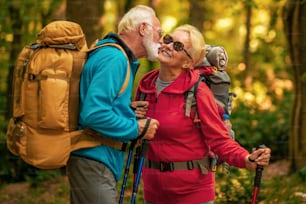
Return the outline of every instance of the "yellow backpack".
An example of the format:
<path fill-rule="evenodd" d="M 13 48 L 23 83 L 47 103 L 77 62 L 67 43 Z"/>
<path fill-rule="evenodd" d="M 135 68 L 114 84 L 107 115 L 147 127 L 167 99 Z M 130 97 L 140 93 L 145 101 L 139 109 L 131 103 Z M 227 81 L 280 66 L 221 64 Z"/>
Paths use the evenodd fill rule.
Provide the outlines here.
<path fill-rule="evenodd" d="M 82 148 L 88 147 L 92 147 L 103 144 L 111 146 L 118 149 L 122 149 L 123 143 L 111 140 L 89 129 L 83 130 L 77 130 L 79 109 L 79 85 L 81 72 L 87 57 L 88 52 L 98 48 L 98 47 L 89 50 L 87 46 L 85 36 L 79 24 L 67 21 L 54 21 L 43 28 L 39 33 L 37 37 L 36 43 L 24 47 L 18 57 L 16 63 L 14 70 L 13 82 L 13 116 L 10 120 L 7 130 L 7 146 L 11 153 L 22 158 L 27 163 L 41 169 L 53 169 L 65 166 L 71 151 Z M 128 61 L 127 73 L 125 81 L 119 94 L 124 91 L 128 83 L 130 76 L 129 62 Z M 114 46 L 121 50 L 126 55 L 123 49 L 117 44 L 109 43 L 101 46 Z"/>

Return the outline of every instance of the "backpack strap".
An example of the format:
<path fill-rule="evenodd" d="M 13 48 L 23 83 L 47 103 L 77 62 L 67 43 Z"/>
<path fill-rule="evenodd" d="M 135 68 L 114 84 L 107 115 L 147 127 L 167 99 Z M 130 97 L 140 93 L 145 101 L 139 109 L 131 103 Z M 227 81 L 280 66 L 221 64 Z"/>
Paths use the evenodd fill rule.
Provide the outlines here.
<path fill-rule="evenodd" d="M 146 97 L 146 94 L 140 91 L 139 92 L 139 100 L 141 101 L 145 101 Z"/>
<path fill-rule="evenodd" d="M 196 97 L 198 89 L 199 84 L 202 80 L 203 82 L 203 77 L 200 76 L 198 80 L 185 94 L 185 115 L 188 117 L 190 117 L 191 109 L 193 109 L 195 114 L 194 117 L 193 122 L 197 125 L 195 126 L 200 127 L 199 124 L 200 120 L 198 116 L 198 109 L 196 103 Z"/>
<path fill-rule="evenodd" d="M 73 68 L 71 74 L 69 89 L 69 99 L 71 99 L 67 102 L 69 103 L 68 107 L 70 107 L 70 110 L 78 110 L 79 108 L 79 95 L 80 85 L 79 87 L 80 81 L 80 76 L 82 72 L 86 59 L 87 56 L 86 52 L 82 52 L 82 51 L 77 52 L 73 51 L 74 52 L 71 52 L 73 60 Z M 78 116 L 79 112 L 77 111 L 69 111 L 69 129 L 72 130 L 77 129 L 78 120 Z"/>
<path fill-rule="evenodd" d="M 94 130 L 87 127 L 83 130 L 76 131 L 71 133 L 71 151 L 77 150 L 79 149 L 91 147 L 95 147 L 101 145 L 103 145 L 108 146 L 121 151 L 125 151 L 127 143 L 121 142 L 107 137 L 100 134 Z M 91 52 L 99 48 L 107 46 L 112 46 L 117 48 L 123 52 L 128 61 L 127 72 L 126 77 L 118 94 L 119 95 L 125 91 L 128 85 L 128 84 L 130 77 L 130 66 L 129 59 L 126 53 L 123 48 L 119 45 L 114 43 L 106 43 L 101 45 L 91 48 L 87 51 L 87 53 Z"/>
<path fill-rule="evenodd" d="M 106 44 L 102 44 L 89 49 L 87 52 L 88 52 L 88 53 L 93 51 L 99 48 L 107 46 L 111 46 L 115 47 L 120 50 L 122 51 L 125 56 L 126 57 L 128 66 L 127 67 L 127 73 L 125 79 L 119 92 L 118 91 L 118 95 L 122 94 L 126 89 L 128 85 L 130 77 L 130 62 L 128 57 L 125 51 L 119 44 L 113 43 L 104 43 Z"/>

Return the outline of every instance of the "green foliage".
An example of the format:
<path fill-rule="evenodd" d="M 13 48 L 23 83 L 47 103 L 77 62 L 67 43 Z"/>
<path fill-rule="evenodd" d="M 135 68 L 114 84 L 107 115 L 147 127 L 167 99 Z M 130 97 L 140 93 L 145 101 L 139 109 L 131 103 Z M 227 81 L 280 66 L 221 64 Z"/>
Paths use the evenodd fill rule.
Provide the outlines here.
<path fill-rule="evenodd" d="M 240 203 L 251 203 L 252 196 L 253 184 L 252 178 L 254 172 L 248 170 L 235 168 L 231 167 L 230 169 L 230 173 L 223 173 L 218 171 L 216 174 L 216 181 L 217 185 L 216 192 L 216 204 Z"/>
<path fill-rule="evenodd" d="M 283 100 L 278 100 L 274 99 L 274 104 L 279 108 L 275 109 L 261 110 L 259 105 L 248 105 L 241 101 L 237 102 L 235 105 L 235 110 L 232 115 L 232 119 L 233 128 L 236 134 L 236 140 L 243 146 L 250 150 L 254 147 L 257 147 L 262 144 L 266 145 L 272 149 L 272 159 L 277 159 L 286 158 L 288 155 L 288 138 L 290 123 L 290 103 L 287 102 L 291 100 L 291 93 L 285 92 Z"/>
<path fill-rule="evenodd" d="M 302 203 L 302 196 L 298 195 L 305 193 L 305 181 L 299 176 L 301 171 L 291 174 L 293 175 L 280 176 L 266 175 L 269 173 L 264 170 L 259 190 L 257 199 L 258 203 L 266 204 L 279 203 Z M 230 174 L 227 174 L 219 172 L 216 173 L 216 204 L 224 204 L 247 203 L 251 203 L 253 193 L 255 172 L 256 171 L 232 168 Z"/>
<path fill-rule="evenodd" d="M 303 168 L 298 171 L 298 175 L 303 182 L 306 182 L 306 167 Z"/>
<path fill-rule="evenodd" d="M 31 186 L 35 187 L 39 184 L 47 180 L 49 180 L 53 178 L 56 178 L 62 175 L 60 171 L 61 170 L 46 170 L 32 169 L 34 170 L 30 173 L 32 174 L 28 174 L 25 176 L 25 180 L 30 183 Z"/>
<path fill-rule="evenodd" d="M 265 204 L 276 203 L 286 203 L 299 204 L 304 203 L 303 200 L 303 196 L 306 192 L 305 181 L 301 181 L 303 180 L 296 174 L 298 173 L 295 173 L 289 176 L 285 176 L 275 177 L 264 182 L 262 187 L 260 190 L 261 197 L 263 198 L 263 203 Z"/>
<path fill-rule="evenodd" d="M 22 183 L 10 184 L 14 186 L 3 186 L 0 190 L 0 203 L 27 204 L 65 204 L 69 203 L 69 188 L 68 183 L 66 177 L 58 177 L 56 178 L 50 179 L 40 183 L 36 186 L 31 186 L 26 183 Z"/>

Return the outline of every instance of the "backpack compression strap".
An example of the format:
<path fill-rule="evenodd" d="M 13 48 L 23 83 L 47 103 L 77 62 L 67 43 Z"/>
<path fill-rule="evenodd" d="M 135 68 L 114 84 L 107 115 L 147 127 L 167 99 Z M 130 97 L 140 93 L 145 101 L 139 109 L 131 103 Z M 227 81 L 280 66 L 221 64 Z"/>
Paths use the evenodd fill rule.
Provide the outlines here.
<path fill-rule="evenodd" d="M 125 56 L 126 57 L 128 66 L 127 67 L 127 72 L 126 77 L 119 92 L 118 91 L 118 95 L 122 94 L 124 92 L 128 85 L 130 77 L 130 64 L 129 59 L 124 49 L 119 45 L 115 43 L 104 43 L 106 44 L 102 44 L 92 48 L 87 51 L 90 52 L 99 48 L 107 46 L 111 46 L 115 47 L 120 50 L 122 51 Z"/>

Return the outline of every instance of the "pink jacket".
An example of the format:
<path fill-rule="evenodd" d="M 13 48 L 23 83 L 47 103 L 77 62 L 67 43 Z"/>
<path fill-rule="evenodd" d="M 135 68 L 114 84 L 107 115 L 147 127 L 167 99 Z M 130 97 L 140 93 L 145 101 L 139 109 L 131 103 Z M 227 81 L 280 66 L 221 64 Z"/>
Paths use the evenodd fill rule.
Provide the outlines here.
<path fill-rule="evenodd" d="M 218 112 L 218 108 L 211 92 L 205 83 L 200 83 L 197 95 L 197 101 L 199 116 L 201 123 L 201 129 L 197 128 L 190 117 L 185 117 L 184 100 L 184 93 L 192 87 L 197 82 L 199 75 L 193 70 L 184 72 L 157 96 L 155 84 L 160 70 L 155 70 L 145 75 L 140 82 L 136 95 L 136 99 L 138 99 L 140 91 L 146 94 L 146 99 L 150 104 L 147 112 L 147 116 L 158 120 L 160 125 L 154 139 L 150 142 L 146 158 L 153 161 L 160 162 L 178 162 L 203 159 L 206 154 L 211 150 L 223 160 L 236 167 L 245 167 L 245 157 L 249 153 L 229 137 L 228 132 L 223 123 Z M 154 203 L 162 204 L 199 203 L 214 200 L 214 173 L 202 174 L 198 168 L 191 170 L 176 170 L 172 172 L 161 172 L 157 169 L 144 167 L 143 170 L 144 192 L 145 200 Z"/>

